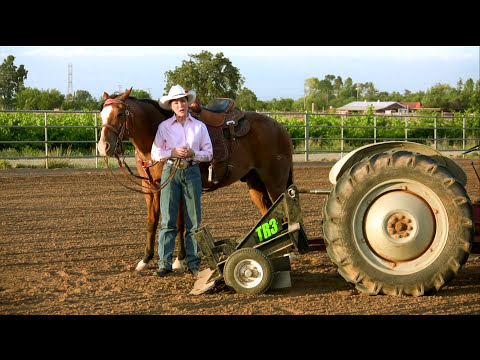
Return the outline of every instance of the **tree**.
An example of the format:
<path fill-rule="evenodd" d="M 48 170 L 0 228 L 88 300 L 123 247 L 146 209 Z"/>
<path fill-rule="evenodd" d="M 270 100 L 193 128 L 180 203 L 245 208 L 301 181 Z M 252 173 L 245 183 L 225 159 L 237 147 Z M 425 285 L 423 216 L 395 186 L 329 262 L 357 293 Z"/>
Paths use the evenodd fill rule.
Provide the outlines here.
<path fill-rule="evenodd" d="M 473 86 L 473 79 L 470 78 L 466 83 L 465 86 L 466 86 L 468 90 L 467 97 L 465 101 L 466 105 L 465 104 L 465 108 L 469 109 L 469 111 L 476 112 L 480 113 L 480 78 L 475 84 L 475 89 Z"/>
<path fill-rule="evenodd" d="M 52 110 L 56 108 L 60 108 L 64 100 L 64 95 L 55 89 L 49 90 L 41 90 L 34 88 L 27 87 L 23 89 L 17 93 L 15 99 L 15 103 L 16 109 L 21 110 Z"/>
<path fill-rule="evenodd" d="M 15 106 L 17 110 L 35 110 L 39 109 L 39 104 L 41 96 L 39 89 L 27 87 L 22 90 L 16 94 L 15 101 Z"/>
<path fill-rule="evenodd" d="M 462 87 L 460 87 L 459 91 L 459 95 L 461 103 L 463 108 L 474 111 L 480 111 L 480 93 L 479 89 L 480 81 L 477 81 L 477 88 L 475 91 L 475 85 L 473 79 L 469 78 Z M 461 84 L 461 78 L 459 82 Z"/>
<path fill-rule="evenodd" d="M 281 111 L 292 111 L 294 107 L 294 100 L 291 98 L 283 98 L 283 97 L 277 102 L 276 106 L 276 110 Z"/>
<path fill-rule="evenodd" d="M 214 56 L 209 51 L 203 51 L 199 54 L 187 55 L 193 59 L 189 60 L 183 60 L 181 66 L 172 71 L 165 71 L 166 82 L 165 91 L 168 92 L 172 86 L 179 84 L 187 90 L 192 89 L 196 91 L 198 101 L 205 106 L 212 99 L 220 97 L 227 97 L 235 99 L 244 82 L 244 78 L 240 74 L 239 69 L 232 65 L 231 61 L 227 58 L 225 58 L 222 52 L 218 53 Z"/>
<path fill-rule="evenodd" d="M 144 90 L 138 89 L 139 90 L 133 89 L 130 95 L 135 97 L 138 99 L 151 99 L 151 97 L 150 93 Z"/>
<path fill-rule="evenodd" d="M 320 89 L 319 89 L 322 94 L 322 107 L 329 107 L 329 104 L 332 98 L 332 93 L 334 89 L 332 82 L 335 78 L 335 76 L 333 75 L 326 75 L 324 79 L 320 81 Z"/>
<path fill-rule="evenodd" d="M 100 105 L 98 101 L 94 99 L 88 91 L 84 90 L 76 90 L 73 98 L 68 97 L 62 104 L 62 110 L 97 110 Z"/>
<path fill-rule="evenodd" d="M 321 107 L 322 102 L 321 95 L 321 89 L 322 85 L 319 79 L 315 77 L 305 79 L 304 87 L 305 85 L 305 111 L 311 112 L 312 102 L 317 110 Z"/>
<path fill-rule="evenodd" d="M 0 66 L 0 104 L 4 109 L 9 109 L 13 107 L 13 100 L 16 93 L 20 91 L 23 87 L 24 80 L 27 78 L 28 71 L 24 68 L 24 65 L 21 65 L 17 68 L 14 64 L 15 57 L 13 55 L 9 55 L 3 62 Z"/>
<path fill-rule="evenodd" d="M 294 100 L 290 98 L 281 98 L 278 100 L 274 97 L 271 102 L 268 105 L 268 109 L 272 111 L 277 111 L 281 112 L 288 111 L 292 111 L 294 107 Z"/>
<path fill-rule="evenodd" d="M 339 76 L 337 76 L 334 81 L 333 88 L 334 86 L 334 94 L 337 99 L 338 99 L 340 93 L 343 88 L 343 81 L 341 77 Z"/>
<path fill-rule="evenodd" d="M 239 92 L 236 98 L 236 100 L 235 107 L 239 108 L 243 110 L 250 111 L 257 110 L 258 102 L 256 95 L 251 90 L 247 88 L 242 88 Z"/>
<path fill-rule="evenodd" d="M 342 88 L 339 93 L 339 99 L 342 100 L 343 104 L 345 104 L 356 100 L 356 91 L 353 84 L 353 81 L 349 76 L 345 81 Z"/>
<path fill-rule="evenodd" d="M 422 100 L 423 106 L 429 108 L 448 108 L 452 98 L 452 93 L 456 91 L 450 85 L 446 84 L 437 83 L 437 84 L 428 90 Z"/>

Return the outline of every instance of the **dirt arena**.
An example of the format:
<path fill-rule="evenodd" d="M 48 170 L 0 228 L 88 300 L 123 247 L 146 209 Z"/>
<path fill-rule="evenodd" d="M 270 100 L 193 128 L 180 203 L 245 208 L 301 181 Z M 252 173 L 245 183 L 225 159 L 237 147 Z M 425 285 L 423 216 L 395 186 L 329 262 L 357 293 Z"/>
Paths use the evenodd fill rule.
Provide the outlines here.
<path fill-rule="evenodd" d="M 434 296 L 415 297 L 369 296 L 358 292 L 338 274 L 325 251 L 316 251 L 298 256 L 292 263 L 291 288 L 270 290 L 263 295 L 249 295 L 232 293 L 221 283 L 212 290 L 199 296 L 188 295 L 195 281 L 194 276 L 187 273 L 174 273 L 164 278 L 153 276 L 153 270 L 140 273 L 133 270 L 143 255 L 146 236 L 146 207 L 143 195 L 123 189 L 106 169 L 9 169 L 0 171 L 0 315 L 93 315 L 97 314 L 134 315 L 251 315 L 334 315 L 415 315 L 419 314 L 460 315 L 480 314 L 480 254 L 472 254 L 458 276 Z M 238 182 L 232 186 L 203 195 L 203 224 L 207 224 L 216 240 L 224 238 L 239 238 L 246 234 L 260 218 L 258 210 L 250 200 L 244 183 Z M 301 189 L 329 189 L 328 173 L 333 163 L 298 164 L 294 168 L 294 183 Z M 321 224 L 324 195 L 300 194 L 305 228 L 309 238 L 323 236 Z M 472 201 L 480 201 L 480 186 L 471 165 L 472 160 L 458 160 L 468 175 L 467 190 Z M 480 171 L 480 160 L 476 158 L 474 164 Z M 152 264 L 159 259 L 157 254 Z"/>

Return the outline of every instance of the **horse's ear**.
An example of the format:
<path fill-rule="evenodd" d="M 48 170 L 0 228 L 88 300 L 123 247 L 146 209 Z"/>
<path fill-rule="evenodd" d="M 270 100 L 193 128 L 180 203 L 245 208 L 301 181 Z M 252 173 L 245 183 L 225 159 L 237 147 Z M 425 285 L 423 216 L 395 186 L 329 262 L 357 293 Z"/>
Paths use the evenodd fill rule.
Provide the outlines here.
<path fill-rule="evenodd" d="M 126 90 L 124 94 L 120 97 L 124 100 L 126 100 L 129 96 L 133 88 L 133 85 L 130 89 Z"/>
<path fill-rule="evenodd" d="M 105 91 L 104 94 L 104 100 L 106 100 L 109 96 Z"/>

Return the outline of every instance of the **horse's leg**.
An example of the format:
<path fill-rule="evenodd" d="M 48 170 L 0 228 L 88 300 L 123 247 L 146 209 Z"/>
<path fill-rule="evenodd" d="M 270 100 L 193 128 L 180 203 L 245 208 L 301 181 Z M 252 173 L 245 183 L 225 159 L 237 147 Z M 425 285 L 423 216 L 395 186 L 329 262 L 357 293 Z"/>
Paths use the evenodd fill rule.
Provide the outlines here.
<path fill-rule="evenodd" d="M 272 202 L 269 196 L 265 185 L 260 178 L 258 174 L 255 170 L 251 170 L 246 176 L 246 182 L 249 189 L 249 193 L 251 198 L 254 203 L 259 209 L 263 217 L 268 210 L 271 206 Z"/>
<path fill-rule="evenodd" d="M 287 189 L 291 185 L 293 184 L 293 166 L 292 159 L 287 157 L 283 157 L 275 163 L 271 162 L 257 169 L 257 175 L 273 202 L 277 200 Z"/>
<path fill-rule="evenodd" d="M 185 267 L 184 260 L 186 256 L 185 243 L 185 229 L 184 218 L 183 203 L 181 199 L 179 209 L 177 220 L 177 226 L 178 232 L 175 240 L 177 248 L 177 257 L 172 265 L 172 269 L 175 270 L 184 271 Z"/>
<path fill-rule="evenodd" d="M 159 221 L 160 211 L 160 192 L 156 192 L 152 194 L 145 194 L 145 198 L 146 200 L 148 213 L 147 218 L 147 238 L 144 257 L 137 265 L 136 270 L 139 271 L 147 269 L 149 261 L 153 258 L 156 233 Z"/>

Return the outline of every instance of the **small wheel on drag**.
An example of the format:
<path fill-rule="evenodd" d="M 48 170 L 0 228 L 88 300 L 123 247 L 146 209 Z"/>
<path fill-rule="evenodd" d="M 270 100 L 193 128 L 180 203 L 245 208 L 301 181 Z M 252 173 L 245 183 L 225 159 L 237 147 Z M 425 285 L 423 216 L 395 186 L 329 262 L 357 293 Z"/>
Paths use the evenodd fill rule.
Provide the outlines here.
<path fill-rule="evenodd" d="M 253 248 L 244 248 L 236 251 L 227 258 L 224 269 L 223 274 L 225 282 L 228 288 L 238 293 L 261 294 L 268 290 L 273 280 L 273 267 L 271 261 L 260 250 Z"/>

